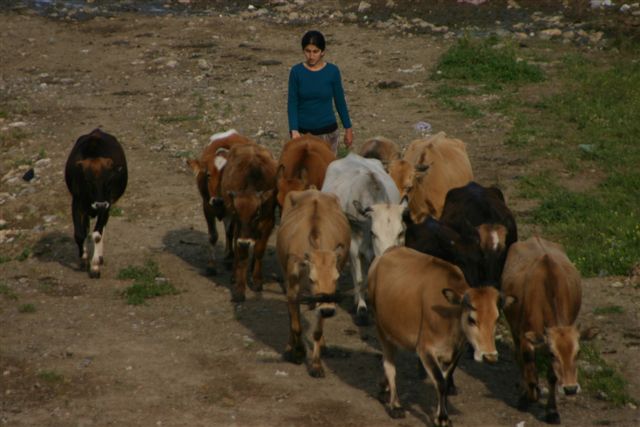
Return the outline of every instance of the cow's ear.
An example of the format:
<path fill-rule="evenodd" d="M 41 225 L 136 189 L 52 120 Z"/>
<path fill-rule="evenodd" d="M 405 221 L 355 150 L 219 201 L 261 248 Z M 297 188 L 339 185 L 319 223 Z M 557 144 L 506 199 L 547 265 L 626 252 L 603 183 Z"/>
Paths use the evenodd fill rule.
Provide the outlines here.
<path fill-rule="evenodd" d="M 460 305 L 462 302 L 462 295 L 450 288 L 446 288 L 442 290 L 443 297 L 444 296 L 450 304 L 456 305 Z"/>
<path fill-rule="evenodd" d="M 342 260 L 344 259 L 346 250 L 345 247 L 342 243 L 339 243 L 334 250 L 337 260 L 337 265 L 341 264 Z"/>
<path fill-rule="evenodd" d="M 545 344 L 545 339 L 542 335 L 537 333 L 533 331 L 527 331 L 524 335 L 526 340 L 532 345 L 535 347 L 539 347 Z"/>
<path fill-rule="evenodd" d="M 187 159 L 186 161 L 187 165 L 191 168 L 195 175 L 196 175 L 200 172 L 201 168 L 200 163 L 198 159 Z"/>
<path fill-rule="evenodd" d="M 517 298 L 514 296 L 509 295 L 505 296 L 501 294 L 500 295 L 498 305 L 500 309 L 503 309 L 508 307 L 512 304 L 516 302 L 517 302 Z"/>
<path fill-rule="evenodd" d="M 358 200 L 353 200 L 353 204 L 357 211 L 358 212 L 362 215 L 365 216 L 369 216 L 369 213 L 373 211 L 372 210 L 371 207 L 364 208 Z"/>

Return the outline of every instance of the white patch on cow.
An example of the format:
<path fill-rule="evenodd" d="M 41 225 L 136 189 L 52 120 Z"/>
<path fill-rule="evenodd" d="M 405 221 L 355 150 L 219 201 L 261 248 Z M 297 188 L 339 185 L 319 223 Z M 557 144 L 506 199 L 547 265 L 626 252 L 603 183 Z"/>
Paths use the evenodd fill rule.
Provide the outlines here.
<path fill-rule="evenodd" d="M 498 233 L 495 230 L 491 232 L 492 250 L 496 251 L 498 248 L 498 247 L 500 241 Z"/>
<path fill-rule="evenodd" d="M 106 209 L 108 209 L 110 205 L 109 202 L 93 202 L 91 205 L 92 209 L 96 210 L 102 207 L 103 207 Z"/>
<path fill-rule="evenodd" d="M 96 231 L 94 231 L 91 236 L 94 244 L 94 248 L 93 255 L 91 262 L 91 271 L 99 271 L 100 259 L 103 258 L 104 239 L 104 235 Z"/>
<path fill-rule="evenodd" d="M 224 132 L 216 133 L 211 136 L 209 141 L 212 142 L 217 140 L 226 138 L 234 134 L 238 133 L 235 129 L 231 129 Z"/>
<path fill-rule="evenodd" d="M 241 245 L 243 244 L 247 244 L 250 246 L 248 247 L 253 247 L 255 243 L 255 241 L 254 239 L 246 238 L 238 238 L 236 243 Z"/>
<path fill-rule="evenodd" d="M 216 156 L 214 160 L 214 164 L 217 170 L 220 171 L 225 166 L 227 162 L 227 158 L 223 156 Z"/>

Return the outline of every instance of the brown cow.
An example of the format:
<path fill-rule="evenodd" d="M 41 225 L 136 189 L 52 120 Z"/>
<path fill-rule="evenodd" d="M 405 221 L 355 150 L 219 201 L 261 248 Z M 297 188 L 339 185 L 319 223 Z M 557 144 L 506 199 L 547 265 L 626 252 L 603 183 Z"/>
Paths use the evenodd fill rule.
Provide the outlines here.
<path fill-rule="evenodd" d="M 441 215 L 447 193 L 450 189 L 463 186 L 473 179 L 473 173 L 464 142 L 458 139 L 447 137 L 443 131 L 426 139 L 415 140 L 410 144 L 405 153 L 403 159 L 414 165 L 416 171 L 413 184 L 409 193 L 409 208 L 414 222 L 421 222 L 427 215 L 431 215 L 438 219 Z"/>
<path fill-rule="evenodd" d="M 264 147 L 252 142 L 247 144 L 237 144 L 231 147 L 221 182 L 221 194 L 224 200 L 225 214 L 229 223 L 227 239 L 232 241 L 234 252 L 234 270 L 235 286 L 232 291 L 232 302 L 240 302 L 245 300 L 245 293 L 250 249 L 253 248 L 253 267 L 251 287 L 255 292 L 262 291 L 262 261 L 268 240 L 275 223 L 275 213 L 276 199 L 275 190 L 276 162 L 269 151 Z"/>
<path fill-rule="evenodd" d="M 251 141 L 240 134 L 234 129 L 221 133 L 216 133 L 210 137 L 210 143 L 204 150 L 199 159 L 190 159 L 186 161 L 196 175 L 196 183 L 201 196 L 204 215 L 207 223 L 211 248 L 210 258 L 207 267 L 207 273 L 215 275 L 217 272 L 215 253 L 215 246 L 218 240 L 218 235 L 216 219 L 220 220 L 224 219 L 224 205 L 220 196 L 221 175 L 227 160 L 229 148 L 236 144 L 245 144 Z M 227 239 L 225 246 L 226 258 L 230 259 L 232 255 L 231 242 Z"/>
<path fill-rule="evenodd" d="M 403 159 L 392 160 L 386 169 L 398 188 L 400 194 L 401 200 L 407 198 L 413 187 L 416 174 L 415 166 Z"/>
<path fill-rule="evenodd" d="M 306 302 L 317 311 L 317 321 L 313 334 L 313 354 L 309 371 L 313 377 L 324 377 L 324 371 L 320 359 L 321 350 L 324 346 L 323 327 L 324 319 L 333 316 L 335 312 L 336 283 L 347 259 L 347 251 L 350 245 L 350 226 L 335 195 L 314 190 L 288 192 L 276 242 L 278 259 L 284 272 L 290 320 L 290 336 L 285 355 L 286 359 L 295 363 L 301 363 L 305 355 L 305 347 L 301 337 L 302 329 L 300 318 L 300 302 Z"/>
<path fill-rule="evenodd" d="M 556 385 L 567 395 L 575 395 L 579 390 L 576 359 L 579 349 L 580 334 L 575 324 L 581 305 L 581 279 L 580 274 L 568 258 L 561 246 L 536 236 L 522 242 L 514 243 L 509 250 L 502 278 L 502 288 L 504 292 L 512 294 L 518 298 L 518 303 L 504 310 L 511 330 L 515 347 L 516 357 L 522 373 L 523 394 L 519 402 L 520 409 L 526 409 L 530 401 L 537 401 L 539 397 L 538 380 L 535 355 L 536 349 L 543 348 L 551 353 L 552 364 L 547 373 L 549 385 L 549 394 L 546 409 L 546 422 L 559 423 L 560 419 L 556 404 Z"/>
<path fill-rule="evenodd" d="M 388 412 L 392 418 L 404 417 L 404 412 L 398 398 L 395 381 L 396 374 L 395 355 L 398 348 L 415 351 L 438 391 L 438 404 L 434 423 L 439 426 L 450 426 L 447 408 L 447 396 L 452 376 L 466 341 L 473 347 L 475 361 L 496 362 L 498 357 L 495 345 L 494 331 L 501 306 L 508 306 L 515 298 L 505 297 L 494 287 L 469 288 L 459 268 L 442 260 L 406 247 L 395 247 L 388 250 L 372 264 L 368 277 L 369 293 L 376 319 L 376 326 L 383 353 L 383 363 L 389 397 Z"/>
<path fill-rule="evenodd" d="M 280 158 L 277 173 L 277 187 L 278 191 L 277 198 L 279 204 L 282 208 L 286 194 L 290 191 L 299 191 L 307 189 L 313 186 L 318 189 L 322 188 L 327 167 L 336 158 L 331 148 L 324 140 L 309 134 L 305 134 L 298 138 L 293 139 L 287 142 L 283 148 Z"/>
<path fill-rule="evenodd" d="M 386 168 L 394 160 L 400 160 L 400 148 L 396 143 L 382 136 L 377 136 L 366 141 L 357 152 L 363 157 L 368 158 L 374 158 L 380 160 Z"/>
<path fill-rule="evenodd" d="M 97 217 L 95 227 L 91 236 L 94 245 L 92 257 L 89 268 L 89 275 L 93 278 L 100 278 L 100 266 L 103 262 L 104 230 L 109 218 L 110 207 L 123 195 L 127 185 L 128 175 L 126 159 L 122 147 L 115 137 L 96 128 L 91 133 L 78 138 L 67 159 L 65 170 L 65 178 L 66 184 L 72 196 L 72 214 L 74 226 L 74 235 L 81 259 L 79 267 L 84 268 L 88 258 L 88 252 L 86 241 L 90 223 L 90 218 Z"/>

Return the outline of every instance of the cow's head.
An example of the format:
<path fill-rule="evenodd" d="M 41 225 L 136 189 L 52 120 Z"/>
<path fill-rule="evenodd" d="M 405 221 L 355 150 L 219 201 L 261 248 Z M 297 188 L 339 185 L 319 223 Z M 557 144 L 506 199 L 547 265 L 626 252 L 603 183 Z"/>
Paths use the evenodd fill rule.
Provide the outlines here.
<path fill-rule="evenodd" d="M 299 271 L 306 271 L 309 286 L 308 295 L 304 297 L 302 301 L 311 305 L 311 307 L 316 309 L 319 315 L 326 318 L 334 315 L 336 308 L 336 296 L 337 282 L 340 274 L 339 267 L 342 263 L 346 254 L 346 249 L 342 244 L 338 244 L 334 250 L 313 250 L 305 254 L 300 266 Z"/>
<path fill-rule="evenodd" d="M 577 357 L 579 350 L 579 343 L 580 333 L 576 326 L 553 326 L 545 329 L 543 334 L 538 334 L 532 331 L 528 331 L 524 334 L 526 339 L 530 345 L 537 348 L 544 347 L 548 349 L 551 360 L 551 365 L 555 375 L 558 380 L 557 385 L 560 391 L 567 395 L 573 395 L 580 391 L 580 387 L 577 381 Z M 530 385 L 537 383 L 537 378 L 527 378 L 527 376 L 535 375 L 535 372 L 525 372 L 525 383 L 527 386 L 527 393 L 532 400 L 536 400 L 537 394 L 537 390 L 533 389 Z"/>
<path fill-rule="evenodd" d="M 244 191 L 240 192 L 230 191 L 227 194 L 230 207 L 237 225 L 237 243 L 240 245 L 247 245 L 252 246 L 259 234 L 260 222 L 267 218 L 272 217 L 274 208 L 273 199 L 274 189 L 263 191 Z"/>
<path fill-rule="evenodd" d="M 502 295 L 498 290 L 491 286 L 476 288 L 469 288 L 463 293 L 450 288 L 443 289 L 443 294 L 450 303 L 461 307 L 461 328 L 468 341 L 474 347 L 474 360 L 494 363 L 499 359 L 495 344 L 495 330 L 500 310 L 516 301 L 515 297 Z"/>
<path fill-rule="evenodd" d="M 85 189 L 89 198 L 90 205 L 93 210 L 100 211 L 107 210 L 110 208 L 112 200 L 112 191 L 115 190 L 115 179 L 123 172 L 123 167 L 114 168 L 112 158 L 99 157 L 97 158 L 89 158 L 78 161 L 75 165 L 82 170 L 86 187 Z"/>
<path fill-rule="evenodd" d="M 222 170 L 226 166 L 229 150 L 226 148 L 222 147 L 218 149 L 213 157 L 202 159 L 190 159 L 186 161 L 196 175 L 196 178 L 199 186 L 206 188 L 209 196 L 209 203 L 213 205 L 219 196 L 218 193 Z"/>
<path fill-rule="evenodd" d="M 352 202 L 357 211 L 362 215 L 368 218 L 371 222 L 370 230 L 373 250 L 376 257 L 382 255 L 384 251 L 393 246 L 403 246 L 405 237 L 405 225 L 403 219 L 403 215 L 406 209 L 406 203 L 396 204 L 390 204 L 386 203 L 374 205 L 364 208 L 359 201 L 355 200 Z"/>
<path fill-rule="evenodd" d="M 396 185 L 400 193 L 401 199 L 408 198 L 414 184 L 415 174 L 415 167 L 405 160 L 392 160 L 388 165 L 388 172 Z"/>
<path fill-rule="evenodd" d="M 278 168 L 276 177 L 277 193 L 277 199 L 278 203 L 282 208 L 284 205 L 284 201 L 287 193 L 291 191 L 301 191 L 306 189 L 308 185 L 308 174 L 306 168 L 301 168 L 298 174 L 294 174 L 288 177 L 286 176 L 285 165 L 281 164 Z"/>

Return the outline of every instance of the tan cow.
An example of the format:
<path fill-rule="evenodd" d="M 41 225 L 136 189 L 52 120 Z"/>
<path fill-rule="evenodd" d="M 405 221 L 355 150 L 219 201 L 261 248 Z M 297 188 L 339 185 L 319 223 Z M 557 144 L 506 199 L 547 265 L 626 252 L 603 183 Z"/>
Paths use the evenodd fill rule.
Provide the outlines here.
<path fill-rule="evenodd" d="M 313 334 L 314 345 L 309 373 L 315 377 L 324 377 L 324 371 L 320 359 L 321 350 L 324 346 L 323 327 L 324 319 L 333 316 L 336 308 L 335 299 L 337 281 L 347 258 L 347 251 L 350 245 L 350 226 L 335 195 L 314 190 L 289 192 L 286 198 L 276 243 L 278 259 L 284 272 L 290 320 L 290 336 L 285 355 L 286 359 L 295 363 L 302 363 L 306 350 L 301 336 L 302 328 L 300 318 L 300 302 L 308 302 L 315 310 L 317 319 Z"/>
<path fill-rule="evenodd" d="M 431 215 L 438 219 L 441 215 L 447 193 L 450 189 L 463 186 L 473 179 L 472 168 L 466 150 L 465 143 L 458 139 L 448 137 L 443 131 L 426 139 L 415 140 L 408 147 L 403 158 L 415 167 L 415 175 L 412 187 L 408 194 L 409 198 L 409 208 L 414 222 L 421 222 L 427 215 Z"/>
<path fill-rule="evenodd" d="M 368 158 L 375 158 L 381 161 L 386 168 L 391 162 L 391 161 L 400 159 L 400 148 L 396 143 L 382 136 L 377 136 L 366 141 L 357 152 L 363 157 Z"/>
<path fill-rule="evenodd" d="M 313 186 L 318 189 L 322 187 L 328 165 L 336 158 L 331 148 L 327 142 L 310 134 L 305 134 L 298 138 L 292 139 L 285 144 L 281 153 L 277 173 L 278 203 L 282 208 L 286 194 L 290 191 L 299 191 L 307 189 Z"/>
<path fill-rule="evenodd" d="M 498 357 L 495 345 L 494 333 L 501 306 L 507 306 L 513 302 L 513 297 L 505 297 L 494 287 L 469 288 L 459 267 L 437 258 L 406 247 L 395 247 L 388 250 L 373 262 L 368 277 L 369 293 L 376 319 L 377 330 L 383 353 L 383 363 L 389 397 L 388 412 L 392 418 L 404 417 L 404 411 L 399 401 L 395 381 L 396 374 L 395 355 L 398 348 L 415 351 L 438 391 L 438 404 L 434 423 L 439 426 L 450 426 L 447 409 L 447 396 L 452 376 L 466 341 L 473 346 L 475 361 L 496 362 Z"/>
<path fill-rule="evenodd" d="M 556 386 L 567 395 L 574 395 L 579 391 L 576 360 L 579 348 L 580 334 L 575 324 L 581 305 L 581 276 L 560 245 L 535 236 L 525 241 L 514 243 L 509 250 L 502 277 L 502 288 L 505 293 L 514 294 L 519 302 L 504 310 L 510 326 L 515 346 L 516 357 L 522 373 L 522 384 L 524 391 L 519 403 L 520 408 L 525 409 L 530 401 L 537 401 L 540 396 L 535 358 L 536 349 L 545 348 L 552 354 L 552 368 L 548 369 L 549 393 L 546 409 L 546 421 L 559 424 L 560 420 L 556 404 Z"/>
<path fill-rule="evenodd" d="M 265 147 L 252 142 L 247 144 L 237 144 L 231 147 L 221 182 L 221 194 L 224 200 L 225 216 L 230 225 L 227 229 L 227 239 L 232 241 L 234 252 L 234 270 L 235 286 L 232 292 L 232 302 L 240 302 L 245 300 L 245 293 L 250 249 L 253 248 L 253 267 L 251 289 L 257 292 L 262 290 L 262 261 L 268 240 L 275 223 L 275 212 L 276 200 L 275 191 L 276 161 Z"/>
<path fill-rule="evenodd" d="M 227 161 L 228 152 L 232 145 L 250 143 L 249 139 L 239 134 L 234 128 L 225 132 L 213 134 L 210 138 L 210 142 L 198 159 L 188 159 L 187 163 L 192 169 L 196 175 L 196 183 L 202 199 L 203 210 L 208 229 L 211 247 L 210 258 L 207 265 L 207 273 L 215 275 L 217 272 L 215 253 L 215 246 L 218 240 L 218 233 L 216 223 L 216 219 L 220 220 L 224 218 L 224 206 L 220 194 L 221 176 Z M 228 238 L 225 245 L 226 259 L 232 259 L 232 253 L 231 243 Z"/>

